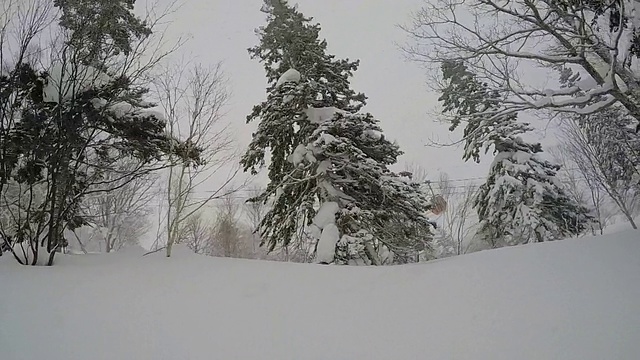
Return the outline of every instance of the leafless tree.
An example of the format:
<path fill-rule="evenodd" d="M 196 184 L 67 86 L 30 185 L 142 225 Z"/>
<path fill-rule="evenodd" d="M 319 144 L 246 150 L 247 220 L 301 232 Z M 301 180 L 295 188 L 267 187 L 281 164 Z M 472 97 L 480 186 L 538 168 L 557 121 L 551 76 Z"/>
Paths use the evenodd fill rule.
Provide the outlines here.
<path fill-rule="evenodd" d="M 177 243 L 185 244 L 193 251 L 198 254 L 211 255 L 213 251 L 213 227 L 205 220 L 202 212 L 197 212 L 199 213 L 192 214 L 185 222 L 182 233 Z"/>
<path fill-rule="evenodd" d="M 225 257 L 245 257 L 247 251 L 246 246 L 246 240 L 252 239 L 243 239 L 240 225 L 239 216 L 240 208 L 238 203 L 234 197 L 230 195 L 226 195 L 220 199 L 218 204 L 215 224 L 213 230 L 213 255 Z"/>
<path fill-rule="evenodd" d="M 617 206 L 633 228 L 638 229 L 634 219 L 640 199 L 640 191 L 632 176 L 622 176 L 626 169 L 620 169 L 620 164 L 615 163 L 616 154 L 612 151 L 611 146 L 617 146 L 617 142 L 623 139 L 611 139 L 607 137 L 607 132 L 603 130 L 604 136 L 589 136 L 583 127 L 572 121 L 566 121 L 561 127 L 562 139 L 564 143 L 564 149 L 566 153 L 574 163 L 590 189 L 602 189 Z M 594 201 L 599 200 L 598 195 L 593 193 Z M 608 123 L 604 126 L 616 126 Z"/>
<path fill-rule="evenodd" d="M 606 194 L 598 183 L 588 174 L 583 173 L 583 170 L 587 170 L 586 166 L 579 167 L 576 161 L 581 161 L 579 154 L 572 152 L 570 147 L 564 141 L 556 147 L 549 150 L 555 162 L 562 166 L 558 174 L 564 183 L 567 194 L 575 201 L 580 204 L 586 204 L 593 209 L 596 220 L 597 229 L 592 226 L 592 234 L 594 235 L 598 232 L 602 235 L 613 213 L 607 210 L 606 205 Z"/>
<path fill-rule="evenodd" d="M 228 98 L 225 78 L 220 64 L 208 68 L 201 65 L 190 66 L 182 63 L 168 68 L 156 79 L 155 84 L 160 104 L 168 120 L 168 130 L 173 136 L 188 141 L 201 150 L 204 165 L 196 168 L 174 161 L 169 169 L 165 199 L 165 213 L 163 221 L 166 233 L 166 256 L 171 256 L 172 246 L 178 239 L 186 220 L 199 211 L 213 200 L 235 191 L 229 185 L 238 172 L 238 166 L 230 166 L 235 158 L 233 150 L 233 141 L 227 125 L 223 124 L 223 108 Z M 224 177 L 212 190 L 203 190 L 204 196 L 196 192 L 206 184 L 209 189 L 213 177 Z"/>
<path fill-rule="evenodd" d="M 418 164 L 414 163 L 407 163 L 404 167 L 404 173 L 411 173 L 411 179 L 418 183 L 424 183 L 429 179 L 429 175 L 427 169 Z"/>
<path fill-rule="evenodd" d="M 452 181 L 446 173 L 441 173 L 437 185 L 438 191 L 447 201 L 447 205 L 442 215 L 442 224 L 437 241 L 440 241 L 445 248 L 450 248 L 453 255 L 460 255 L 467 252 L 478 222 L 473 206 L 478 189 L 476 185 L 472 183 L 463 183 L 457 184 Z"/>
<path fill-rule="evenodd" d="M 640 76 L 630 68 L 637 62 L 633 47 L 627 45 L 635 36 L 638 30 L 629 18 L 634 18 L 635 0 L 612 1 L 609 5 L 602 2 L 535 0 L 502 1 L 498 0 L 436 0 L 427 2 L 413 15 L 413 23 L 404 27 L 413 40 L 404 49 L 412 59 L 427 63 L 438 72 L 442 61 L 461 61 L 492 90 L 502 95 L 502 106 L 497 114 L 489 111 L 486 116 L 502 116 L 529 110 L 549 110 L 556 114 L 563 112 L 582 114 L 596 113 L 614 104 L 620 104 L 635 120 L 640 120 L 640 106 L 636 95 L 640 87 Z M 538 81 L 541 77 L 530 76 L 532 70 L 541 68 L 557 72 L 558 76 L 552 81 Z M 434 87 L 439 89 L 438 76 L 434 73 Z"/>
<path fill-rule="evenodd" d="M 139 239 L 149 230 L 150 222 L 149 217 L 153 209 L 152 202 L 156 196 L 156 190 L 158 175 L 154 173 L 146 173 L 140 174 L 133 171 L 140 168 L 139 164 L 134 159 L 128 159 L 121 162 L 120 166 L 104 175 L 104 179 L 113 189 L 107 192 L 97 193 L 87 197 L 83 203 L 83 214 L 88 221 L 103 231 L 104 252 L 118 251 L 127 244 L 138 244 Z M 127 174 L 127 177 L 122 178 L 121 174 Z"/>
<path fill-rule="evenodd" d="M 259 227 L 262 220 L 268 211 L 268 207 L 265 202 L 257 201 L 245 201 L 243 210 L 249 224 L 251 236 L 251 248 L 254 255 L 259 254 L 258 247 L 260 246 L 261 242 Z M 247 198 L 250 199 L 258 197 L 263 191 L 263 189 L 256 187 L 247 189 Z"/>

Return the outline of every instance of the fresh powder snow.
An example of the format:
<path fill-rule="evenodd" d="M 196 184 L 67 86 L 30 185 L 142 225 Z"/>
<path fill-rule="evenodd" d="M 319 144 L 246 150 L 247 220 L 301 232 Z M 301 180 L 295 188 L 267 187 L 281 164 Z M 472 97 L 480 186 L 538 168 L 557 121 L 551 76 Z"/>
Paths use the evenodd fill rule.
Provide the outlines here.
<path fill-rule="evenodd" d="M 640 352 L 640 240 L 636 230 L 616 234 L 505 248 L 420 264 L 388 267 L 326 266 L 205 257 L 178 246 L 170 259 L 160 252 L 143 257 L 143 249 L 131 249 L 107 255 L 66 255 L 57 257 L 57 264 L 51 268 L 19 266 L 10 256 L 0 256 L 0 360 L 138 359 L 171 360 L 251 359 L 272 360 L 376 359 L 538 360 L 542 359 L 635 360 Z"/>

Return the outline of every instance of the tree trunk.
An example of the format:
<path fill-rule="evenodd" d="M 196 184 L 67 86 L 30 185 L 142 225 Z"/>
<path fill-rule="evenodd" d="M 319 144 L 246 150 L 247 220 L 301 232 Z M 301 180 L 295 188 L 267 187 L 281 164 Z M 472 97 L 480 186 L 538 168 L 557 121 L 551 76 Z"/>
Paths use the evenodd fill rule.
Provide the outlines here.
<path fill-rule="evenodd" d="M 88 254 L 88 250 L 87 252 L 86 248 L 79 237 L 75 231 L 74 229 L 73 231 L 72 231 L 77 240 L 78 244 L 79 243 L 81 250 L 84 254 Z"/>
<path fill-rule="evenodd" d="M 56 245 L 56 249 L 55 247 L 49 254 L 49 257 L 47 262 L 47 266 L 52 266 L 53 264 L 54 258 L 58 248 Z"/>
<path fill-rule="evenodd" d="M 635 221 L 631 215 L 626 209 L 626 205 L 625 207 L 625 209 L 623 212 L 625 216 L 628 220 L 633 229 L 636 230 L 638 229 L 637 225 L 635 222 Z"/>
<path fill-rule="evenodd" d="M 628 209 L 622 198 L 619 198 L 619 201 L 614 200 L 619 206 L 624 215 L 627 219 L 634 230 L 637 230 L 638 228 L 635 222 L 631 213 Z"/>

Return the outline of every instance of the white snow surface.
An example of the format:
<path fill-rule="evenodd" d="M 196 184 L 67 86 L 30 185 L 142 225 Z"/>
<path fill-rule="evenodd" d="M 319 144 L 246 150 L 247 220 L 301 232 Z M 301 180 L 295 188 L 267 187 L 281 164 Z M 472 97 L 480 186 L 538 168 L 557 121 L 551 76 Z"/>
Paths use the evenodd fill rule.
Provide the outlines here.
<path fill-rule="evenodd" d="M 281 75 L 276 84 L 276 86 L 279 86 L 283 84 L 288 82 L 292 82 L 296 83 L 300 81 L 301 80 L 301 76 L 300 72 L 294 69 L 290 69 Z"/>
<path fill-rule="evenodd" d="M 588 75 L 584 75 L 586 76 L 578 81 L 577 81 L 576 85 L 579 89 L 583 91 L 587 91 L 592 89 L 598 86 L 598 85 L 597 81 L 590 76 Z"/>
<path fill-rule="evenodd" d="M 611 235 L 528 245 L 487 251 L 422 264 L 390 267 L 349 267 L 252 261 L 199 256 L 178 245 L 171 259 L 159 253 L 143 257 L 142 248 L 106 255 L 68 255 L 58 257 L 55 267 L 20 267 L 10 256 L 0 256 L 0 360 L 46 360 L 90 359 L 95 360 L 174 359 L 278 359 L 441 359 L 508 360 L 517 359 L 636 360 L 640 351 L 640 237 L 636 230 Z"/>

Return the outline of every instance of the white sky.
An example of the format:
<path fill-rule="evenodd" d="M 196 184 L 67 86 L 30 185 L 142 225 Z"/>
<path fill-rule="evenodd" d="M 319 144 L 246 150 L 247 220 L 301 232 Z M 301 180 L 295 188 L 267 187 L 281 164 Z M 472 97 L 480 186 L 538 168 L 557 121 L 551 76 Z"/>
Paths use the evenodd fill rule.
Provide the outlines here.
<path fill-rule="evenodd" d="M 399 170 L 407 163 L 415 163 L 425 167 L 436 181 L 439 171 L 446 171 L 453 179 L 484 176 L 489 164 L 477 165 L 461 162 L 462 148 L 432 148 L 424 145 L 431 139 L 447 142 L 456 137 L 447 131 L 447 125 L 437 124 L 429 113 L 437 103 L 437 95 L 428 90 L 425 70 L 418 64 L 407 61 L 396 44 L 405 42 L 408 36 L 396 25 L 409 23 L 411 12 L 419 9 L 423 0 L 297 0 L 289 3 L 299 3 L 299 10 L 322 25 L 321 36 L 327 39 L 329 52 L 340 58 L 360 59 L 362 64 L 352 80 L 353 88 L 366 94 L 369 98 L 366 110 L 378 118 L 387 137 L 398 141 L 405 154 L 400 160 Z M 266 98 L 264 72 L 261 64 L 250 58 L 246 49 L 258 43 L 254 29 L 266 23 L 265 15 L 259 11 L 263 0 L 222 1 L 218 0 L 184 0 L 183 6 L 172 16 L 171 36 L 189 34 L 191 38 L 177 56 L 194 56 L 197 62 L 212 64 L 222 60 L 224 70 L 229 77 L 232 96 L 227 111 L 227 119 L 235 129 L 242 149 L 249 143 L 255 125 L 245 125 L 245 118 L 253 106 Z M 167 6 L 171 0 L 159 0 L 161 5 Z"/>

